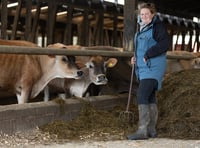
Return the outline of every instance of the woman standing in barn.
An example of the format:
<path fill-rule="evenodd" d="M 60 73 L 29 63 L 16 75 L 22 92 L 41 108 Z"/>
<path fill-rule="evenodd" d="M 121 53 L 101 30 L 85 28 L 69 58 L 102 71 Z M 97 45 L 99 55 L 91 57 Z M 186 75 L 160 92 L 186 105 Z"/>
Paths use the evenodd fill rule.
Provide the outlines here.
<path fill-rule="evenodd" d="M 156 14 L 156 10 L 154 4 L 150 3 L 143 3 L 139 5 L 138 10 L 139 15 L 138 18 L 138 29 L 135 35 L 134 43 L 135 51 L 135 56 L 131 58 L 131 63 L 135 65 L 135 71 L 137 78 L 139 81 L 139 86 L 137 92 L 137 100 L 139 115 L 138 130 L 132 134 L 127 136 L 127 139 L 132 140 L 148 139 L 149 137 L 153 138 L 157 136 L 156 129 L 156 125 L 158 116 L 158 112 L 156 102 L 156 91 L 161 89 L 161 84 L 163 76 L 165 71 L 166 65 L 166 53 L 169 46 L 169 39 L 167 31 L 164 25 L 158 18 L 155 14 Z"/>

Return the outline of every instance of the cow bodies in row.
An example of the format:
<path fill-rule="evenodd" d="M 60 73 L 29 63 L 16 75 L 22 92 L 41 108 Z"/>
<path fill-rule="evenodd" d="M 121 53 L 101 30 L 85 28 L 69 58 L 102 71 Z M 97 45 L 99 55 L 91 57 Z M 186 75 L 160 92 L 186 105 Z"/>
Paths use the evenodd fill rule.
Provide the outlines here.
<path fill-rule="evenodd" d="M 59 56 L 37 55 L 15 54 L 0 54 L 0 91 L 6 91 L 9 93 L 15 93 L 19 104 L 26 103 L 30 97 L 30 99 L 36 97 L 44 88 L 50 81 L 56 78 L 79 78 L 82 76 L 83 72 L 78 69 L 73 60 L 68 56 Z M 19 46 L 26 46 L 36 47 L 38 46 L 30 42 L 24 41 L 16 41 L 0 40 L 0 45 Z"/>
<path fill-rule="evenodd" d="M 166 74 L 172 73 L 173 72 L 177 72 L 183 70 L 195 69 L 199 69 L 200 67 L 200 58 L 199 53 L 196 53 L 184 51 L 169 51 L 168 50 L 167 55 L 176 57 L 178 58 L 168 59 L 167 58 L 167 63 Z M 188 59 L 183 59 L 184 57 L 188 57 Z"/>
<path fill-rule="evenodd" d="M 18 103 L 24 103 L 28 101 L 28 98 L 33 98 L 39 94 L 39 93 L 49 82 L 49 86 L 53 83 L 55 78 L 69 78 L 67 79 L 60 79 L 60 82 L 53 86 L 59 87 L 64 90 L 67 96 L 75 96 L 82 97 L 84 94 L 88 86 L 92 83 L 98 85 L 107 84 L 107 79 L 105 75 L 106 69 L 111 66 L 111 67 L 115 66 L 116 62 L 117 62 L 115 58 L 111 58 L 107 60 L 100 56 L 77 56 L 76 64 L 77 64 L 81 67 L 85 74 L 81 79 L 74 80 L 74 78 L 81 78 L 82 72 L 78 70 L 72 59 L 68 56 L 58 56 L 36 55 L 24 55 L 4 54 L 0 54 L 0 69 L 1 67 L 0 76 L 0 90 L 15 93 L 18 99 Z M 168 72 L 172 72 L 186 69 L 195 68 L 200 68 L 200 60 L 198 57 L 188 61 L 184 62 L 184 60 L 176 60 L 176 62 L 168 63 L 167 68 L 170 69 Z M 25 46 L 36 47 L 38 46 L 30 42 L 24 41 L 14 41 L 0 40 L 0 45 L 19 46 Z M 69 46 L 63 47 L 66 45 L 57 44 L 55 48 L 68 48 Z M 70 46 L 70 49 L 74 48 L 77 49 L 83 49 L 75 46 Z M 184 54 L 184 52 L 173 52 L 176 54 Z M 98 75 L 97 71 L 102 70 L 100 75 Z M 99 66 L 95 65 L 99 62 Z M 96 77 L 98 79 L 91 79 Z M 177 62 L 178 64 L 178 69 L 177 66 Z M 53 80 L 50 84 L 51 80 Z"/>
<path fill-rule="evenodd" d="M 44 98 L 45 101 L 48 101 L 49 99 L 50 92 L 52 92 L 55 90 L 58 92 L 63 92 L 65 93 L 64 98 L 70 97 L 73 96 L 80 97 L 82 98 L 85 94 L 90 84 L 100 85 L 104 85 L 107 84 L 108 80 L 106 76 L 106 74 L 107 68 L 111 68 L 115 66 L 117 62 L 117 58 L 105 58 L 101 56 L 76 56 L 76 64 L 80 67 L 84 74 L 80 79 L 55 79 L 51 81 L 45 89 Z M 49 45 L 49 47 L 54 48 L 64 48 L 77 49 L 75 48 L 71 48 L 71 46 L 67 46 L 60 43 L 56 43 L 56 44 Z M 78 50 L 84 50 L 84 48 L 77 47 L 80 49 Z"/>
<path fill-rule="evenodd" d="M 98 65 L 95 65 L 97 58 L 96 56 L 78 56 L 76 57 L 77 61 L 77 65 L 86 65 L 87 69 L 83 70 L 85 74 L 81 79 L 75 80 L 66 79 L 62 82 L 58 83 L 59 79 L 56 83 L 53 79 L 55 83 L 50 87 L 54 88 L 50 90 L 55 90 L 60 86 L 65 89 L 64 90 L 66 97 L 64 98 L 74 96 L 79 97 L 83 97 L 86 91 L 86 90 L 91 83 L 93 83 L 96 85 L 103 85 L 101 84 L 96 84 L 95 81 L 91 80 L 92 77 L 96 77 L 95 72 L 99 69 L 104 65 L 105 65 L 104 69 L 105 69 L 109 68 L 108 63 L 113 63 L 111 64 L 114 68 L 110 69 L 106 75 L 109 74 L 108 78 L 109 80 L 108 85 L 99 86 L 101 87 L 100 92 L 102 94 L 108 94 L 125 93 L 129 91 L 130 80 L 131 68 L 128 62 L 126 62 L 131 60 L 129 60 L 121 58 L 114 60 L 117 60 L 117 64 L 110 61 L 107 61 L 107 63 L 104 59 L 98 60 L 104 62 Z M 167 59 L 167 65 L 166 74 L 182 70 L 186 70 L 196 68 L 200 68 L 200 58 L 193 53 L 189 52 L 185 52 L 181 51 L 173 52 L 171 54 L 170 50 L 167 54 L 185 57 L 186 56 L 190 55 L 194 58 L 188 59 L 190 60 L 178 59 Z M 134 77 L 134 82 L 133 86 L 134 90 L 133 93 L 136 93 L 137 82 Z M 105 74 L 105 71 L 101 71 L 101 73 Z M 77 47 L 80 49 L 85 49 L 83 48 Z M 76 46 L 74 46 L 74 49 L 76 49 Z M 49 86 L 52 84 L 50 82 Z M 96 68 L 96 70 L 94 69 L 92 68 Z M 52 86 L 56 86 L 56 88 L 54 87 Z M 89 73 L 88 75 L 86 74 Z"/>

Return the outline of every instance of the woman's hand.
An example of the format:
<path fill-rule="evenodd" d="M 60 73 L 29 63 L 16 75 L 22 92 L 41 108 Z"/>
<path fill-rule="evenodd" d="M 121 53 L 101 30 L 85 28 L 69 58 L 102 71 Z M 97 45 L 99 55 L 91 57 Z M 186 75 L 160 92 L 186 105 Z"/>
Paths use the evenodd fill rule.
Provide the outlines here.
<path fill-rule="evenodd" d="M 136 61 L 135 57 L 132 57 L 131 59 L 131 63 L 132 65 L 136 63 L 134 62 Z"/>
<path fill-rule="evenodd" d="M 146 58 L 143 58 L 144 63 L 146 63 Z"/>

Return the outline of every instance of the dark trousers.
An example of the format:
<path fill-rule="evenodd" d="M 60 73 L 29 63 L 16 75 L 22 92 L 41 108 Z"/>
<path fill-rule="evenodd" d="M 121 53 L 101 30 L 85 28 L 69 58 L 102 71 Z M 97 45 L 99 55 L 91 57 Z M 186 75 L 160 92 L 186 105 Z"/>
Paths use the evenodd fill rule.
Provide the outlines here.
<path fill-rule="evenodd" d="M 137 92 L 137 103 L 140 104 L 152 104 L 156 103 L 156 92 L 158 85 L 158 83 L 156 79 L 142 79 L 141 81 L 140 79 L 139 86 Z"/>

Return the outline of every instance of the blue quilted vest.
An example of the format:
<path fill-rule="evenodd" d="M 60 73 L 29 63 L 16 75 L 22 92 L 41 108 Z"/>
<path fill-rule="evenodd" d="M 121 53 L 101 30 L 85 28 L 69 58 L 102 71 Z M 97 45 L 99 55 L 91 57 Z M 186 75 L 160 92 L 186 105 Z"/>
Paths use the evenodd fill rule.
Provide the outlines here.
<path fill-rule="evenodd" d="M 148 59 L 146 63 L 143 60 L 144 55 L 147 50 L 148 49 L 154 45 L 156 44 L 156 42 L 153 37 L 153 23 L 155 19 L 154 17 L 154 20 L 149 25 L 139 32 L 135 34 L 134 42 L 136 62 L 135 68 L 136 78 L 137 76 L 138 80 L 147 79 L 151 79 L 149 78 L 156 79 L 158 82 L 158 91 L 161 87 L 162 81 L 163 76 L 165 72 L 166 66 L 166 54 L 164 53 L 158 56 Z"/>

